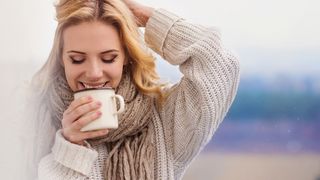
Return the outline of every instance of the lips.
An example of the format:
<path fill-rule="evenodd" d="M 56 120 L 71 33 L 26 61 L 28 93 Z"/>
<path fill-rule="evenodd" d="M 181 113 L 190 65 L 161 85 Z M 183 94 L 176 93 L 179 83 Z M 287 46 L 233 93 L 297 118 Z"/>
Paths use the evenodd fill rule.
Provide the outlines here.
<path fill-rule="evenodd" d="M 91 88 L 96 88 L 109 87 L 108 85 L 109 81 L 107 81 L 103 83 L 90 84 L 90 83 L 79 82 L 78 88 L 79 90 Z"/>

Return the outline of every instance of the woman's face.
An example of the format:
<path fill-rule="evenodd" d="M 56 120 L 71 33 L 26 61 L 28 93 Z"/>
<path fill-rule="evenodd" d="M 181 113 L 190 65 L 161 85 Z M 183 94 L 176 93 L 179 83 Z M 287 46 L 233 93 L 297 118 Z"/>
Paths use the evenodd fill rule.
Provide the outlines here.
<path fill-rule="evenodd" d="M 115 27 L 103 23 L 98 21 L 92 22 L 84 22 L 78 25 L 74 25 L 66 28 L 63 33 L 63 65 L 65 69 L 66 78 L 69 85 L 72 90 L 75 91 L 87 88 L 98 87 L 111 87 L 115 88 L 119 85 L 121 78 L 124 64 L 126 64 L 124 50 L 121 44 L 118 33 Z"/>

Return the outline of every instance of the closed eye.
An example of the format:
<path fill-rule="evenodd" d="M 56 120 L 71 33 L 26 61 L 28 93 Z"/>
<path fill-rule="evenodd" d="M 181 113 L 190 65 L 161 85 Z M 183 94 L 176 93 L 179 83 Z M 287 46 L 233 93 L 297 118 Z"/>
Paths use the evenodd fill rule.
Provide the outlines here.
<path fill-rule="evenodd" d="M 110 64 L 114 62 L 115 62 L 115 60 L 117 56 L 118 55 L 111 57 L 113 58 L 107 59 L 103 59 L 102 57 L 102 61 L 105 63 Z"/>
<path fill-rule="evenodd" d="M 70 58 L 72 62 L 72 64 L 80 64 L 85 60 L 83 59 L 75 59 L 71 57 Z"/>

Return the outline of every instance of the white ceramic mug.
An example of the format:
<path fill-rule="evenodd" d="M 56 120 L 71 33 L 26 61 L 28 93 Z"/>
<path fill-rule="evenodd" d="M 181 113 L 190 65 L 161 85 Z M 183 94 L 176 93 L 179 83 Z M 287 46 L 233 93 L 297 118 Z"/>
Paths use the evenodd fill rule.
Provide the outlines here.
<path fill-rule="evenodd" d="M 74 98 L 77 99 L 86 96 L 90 96 L 95 100 L 97 100 L 101 102 L 101 106 L 99 110 L 102 112 L 102 115 L 97 119 L 91 122 L 82 128 L 81 131 L 87 131 L 105 129 L 111 129 L 118 128 L 118 114 L 123 112 L 125 109 L 125 105 L 123 97 L 119 95 L 116 95 L 114 90 L 111 88 L 88 88 L 90 89 L 85 89 L 78 91 L 74 93 Z M 120 107 L 117 111 L 117 107 L 116 100 L 118 99 L 120 106 Z"/>

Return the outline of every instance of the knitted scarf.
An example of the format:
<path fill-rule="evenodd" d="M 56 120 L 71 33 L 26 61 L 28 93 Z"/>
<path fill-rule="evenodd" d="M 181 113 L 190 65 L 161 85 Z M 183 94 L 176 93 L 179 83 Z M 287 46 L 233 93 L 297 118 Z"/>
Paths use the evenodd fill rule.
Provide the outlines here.
<path fill-rule="evenodd" d="M 119 127 L 116 129 L 110 129 L 108 134 L 106 136 L 88 140 L 91 145 L 94 145 L 103 143 L 106 145 L 108 152 L 107 158 L 105 164 L 105 179 L 110 180 L 136 180 L 153 179 L 154 175 L 154 159 L 155 151 L 152 133 L 152 113 L 150 109 L 153 102 L 153 98 L 140 93 L 134 84 L 129 74 L 131 73 L 124 73 L 121 81 L 116 90 L 116 94 L 119 94 L 123 96 L 125 100 L 125 111 L 119 115 Z M 58 83 L 59 81 L 59 94 L 63 101 L 63 108 L 56 109 L 58 117 L 61 119 L 63 112 L 69 105 L 73 99 L 73 95 L 65 79 L 66 78 L 59 78 Z"/>

